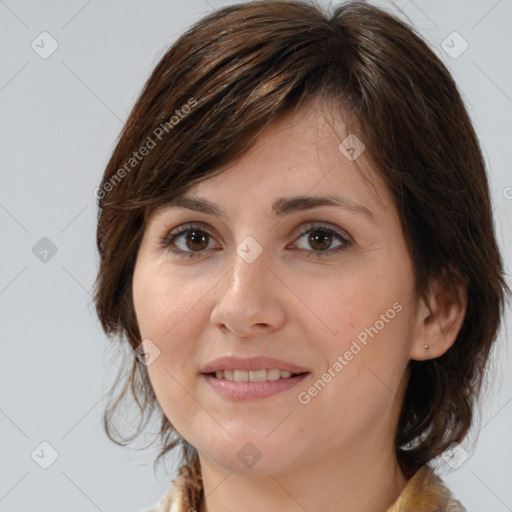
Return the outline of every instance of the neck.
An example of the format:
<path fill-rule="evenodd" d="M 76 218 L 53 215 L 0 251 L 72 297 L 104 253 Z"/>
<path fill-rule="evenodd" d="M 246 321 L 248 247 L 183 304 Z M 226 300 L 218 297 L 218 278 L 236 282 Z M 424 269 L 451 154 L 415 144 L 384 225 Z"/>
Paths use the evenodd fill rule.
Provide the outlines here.
<path fill-rule="evenodd" d="M 381 447 L 368 442 L 363 446 L 359 446 L 350 453 L 346 448 L 332 451 L 326 456 L 321 456 L 305 464 L 294 464 L 290 471 L 276 473 L 270 468 L 254 474 L 235 474 L 215 464 L 207 457 L 200 454 L 204 493 L 199 512 L 234 512 L 242 509 L 246 512 L 254 512 L 264 510 L 279 510 L 283 512 L 300 512 L 306 511 L 338 512 L 342 510 L 357 510 L 357 512 L 386 512 L 396 500 L 407 483 L 407 476 L 402 473 L 393 449 L 384 454 Z"/>

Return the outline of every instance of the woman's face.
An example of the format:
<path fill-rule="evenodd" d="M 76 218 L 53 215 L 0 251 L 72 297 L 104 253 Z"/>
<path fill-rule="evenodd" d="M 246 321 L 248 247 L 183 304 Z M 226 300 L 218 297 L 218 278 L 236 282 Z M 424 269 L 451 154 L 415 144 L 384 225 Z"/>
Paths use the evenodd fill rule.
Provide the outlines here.
<path fill-rule="evenodd" d="M 415 321 L 412 265 L 394 203 L 379 176 L 366 167 L 381 199 L 381 205 L 356 170 L 353 160 L 359 150 L 341 152 L 338 145 L 347 135 L 340 120 L 336 133 L 314 109 L 303 108 L 296 116 L 286 115 L 265 131 L 251 151 L 222 173 L 193 187 L 186 196 L 216 204 L 219 214 L 171 205 L 150 219 L 142 240 L 133 277 L 133 303 L 145 351 L 151 354 L 148 366 L 149 377 L 162 410 L 181 436 L 195 446 L 204 460 L 233 472 L 257 471 L 284 472 L 299 467 L 310 467 L 316 459 L 364 460 L 364 454 L 391 453 L 412 349 Z M 252 357 L 268 356 L 305 369 L 307 375 L 288 381 L 279 374 L 279 381 L 239 384 L 203 374 L 206 365 L 222 356 Z M 341 204 L 306 207 L 314 203 L 290 200 L 298 196 L 338 197 Z M 248 379 L 276 378 L 276 372 L 254 372 Z M 356 160 L 363 169 L 366 164 L 364 151 Z M 172 233 L 184 227 L 185 231 L 173 239 Z M 245 393 L 247 389 L 257 389 L 255 397 Z M 223 394 L 221 390 L 234 388 L 234 394 Z M 243 372 L 234 371 L 233 377 L 246 377 Z M 259 369 L 279 367 L 260 364 Z M 271 205 L 281 206 L 277 215 Z M 167 236 L 168 246 L 159 242 Z M 242 362 L 234 365 L 243 371 Z"/>

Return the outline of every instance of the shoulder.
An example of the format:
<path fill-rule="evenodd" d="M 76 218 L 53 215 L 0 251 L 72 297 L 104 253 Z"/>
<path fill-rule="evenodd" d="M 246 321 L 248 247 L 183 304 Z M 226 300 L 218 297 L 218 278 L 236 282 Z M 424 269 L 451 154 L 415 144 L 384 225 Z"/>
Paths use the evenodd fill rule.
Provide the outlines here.
<path fill-rule="evenodd" d="M 177 487 L 174 481 L 169 490 L 162 496 L 158 502 L 148 508 L 138 511 L 141 512 L 187 512 L 183 506 L 181 506 L 181 502 L 179 489 Z"/>
<path fill-rule="evenodd" d="M 150 507 L 138 512 L 189 512 L 185 507 L 181 498 L 181 488 L 175 480 L 171 485 L 168 491 L 161 497 L 159 501 Z"/>
<path fill-rule="evenodd" d="M 427 464 L 421 468 L 411 477 L 397 500 L 387 512 L 412 512 L 432 509 L 441 512 L 468 512 L 461 502 L 455 499 L 444 483 Z"/>
<path fill-rule="evenodd" d="M 169 489 L 156 504 L 139 512 L 197 512 L 202 494 L 202 480 L 198 461 L 194 460 L 186 463 L 179 468 L 177 477 L 172 482 Z"/>

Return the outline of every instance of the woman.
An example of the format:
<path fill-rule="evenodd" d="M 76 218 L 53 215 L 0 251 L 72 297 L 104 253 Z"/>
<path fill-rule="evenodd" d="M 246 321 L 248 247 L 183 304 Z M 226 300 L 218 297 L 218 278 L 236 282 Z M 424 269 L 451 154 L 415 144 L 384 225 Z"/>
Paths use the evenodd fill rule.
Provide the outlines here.
<path fill-rule="evenodd" d="M 495 238 L 486 172 L 479 144 L 460 95 L 447 69 L 412 29 L 380 9 L 358 1 L 339 5 L 331 15 L 305 2 L 260 1 L 226 7 L 202 19 L 178 39 L 158 63 L 128 119 L 98 189 L 99 209 L 97 238 L 101 261 L 95 289 L 96 307 L 105 332 L 130 345 L 132 365 L 130 377 L 103 417 L 107 434 L 116 442 L 112 419 L 129 388 L 147 422 L 155 410 L 160 414 L 162 447 L 157 461 L 179 445 L 184 458 L 178 476 L 153 511 L 304 510 L 376 512 L 465 510 L 431 468 L 433 459 L 462 442 L 470 427 L 489 352 L 499 329 L 507 287 Z"/>

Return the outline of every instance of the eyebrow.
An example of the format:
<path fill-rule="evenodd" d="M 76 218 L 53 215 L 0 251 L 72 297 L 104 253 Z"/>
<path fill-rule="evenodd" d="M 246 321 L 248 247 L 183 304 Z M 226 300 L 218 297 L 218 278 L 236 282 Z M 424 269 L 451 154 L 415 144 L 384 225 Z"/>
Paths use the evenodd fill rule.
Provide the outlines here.
<path fill-rule="evenodd" d="M 330 195 L 314 196 L 300 195 L 302 196 L 284 197 L 280 198 L 272 204 L 272 215 L 275 217 L 283 217 L 292 213 L 311 209 L 323 206 L 337 206 L 356 214 L 364 216 L 374 223 L 377 223 L 375 216 L 368 208 L 353 201 L 345 197 L 341 197 Z M 214 215 L 224 219 L 226 216 L 224 211 L 216 204 L 205 199 L 184 194 L 177 197 L 165 205 L 167 207 L 181 207 L 202 213 Z"/>

